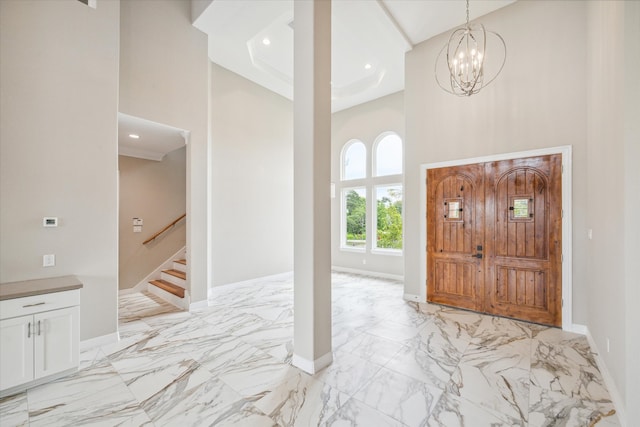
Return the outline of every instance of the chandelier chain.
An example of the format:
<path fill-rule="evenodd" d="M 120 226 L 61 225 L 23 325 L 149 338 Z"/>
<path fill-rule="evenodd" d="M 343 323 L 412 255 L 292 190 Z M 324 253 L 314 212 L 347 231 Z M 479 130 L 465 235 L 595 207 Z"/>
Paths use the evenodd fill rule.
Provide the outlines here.
<path fill-rule="evenodd" d="M 469 0 L 466 0 L 466 25 L 468 29 L 469 27 Z"/>

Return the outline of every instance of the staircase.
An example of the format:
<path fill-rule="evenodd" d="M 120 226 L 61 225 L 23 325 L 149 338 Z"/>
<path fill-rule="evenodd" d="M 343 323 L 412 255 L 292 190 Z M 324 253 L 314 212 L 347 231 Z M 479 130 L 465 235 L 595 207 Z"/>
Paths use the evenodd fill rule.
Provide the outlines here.
<path fill-rule="evenodd" d="M 178 259 L 173 261 L 172 268 L 161 271 L 160 278 L 149 281 L 148 288 L 149 292 L 182 309 L 188 310 L 189 306 L 188 295 L 186 291 L 186 265 L 187 263 L 185 259 Z"/>

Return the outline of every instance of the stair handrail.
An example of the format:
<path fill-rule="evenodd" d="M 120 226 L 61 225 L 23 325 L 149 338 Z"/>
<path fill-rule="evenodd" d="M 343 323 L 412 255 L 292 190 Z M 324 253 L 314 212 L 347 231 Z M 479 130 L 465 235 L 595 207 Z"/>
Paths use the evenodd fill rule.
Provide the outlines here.
<path fill-rule="evenodd" d="M 153 236 L 143 242 L 143 246 L 144 245 L 154 240 L 168 230 L 174 226 L 180 221 L 186 217 L 186 213 L 173 221 L 161 230 L 153 235 Z"/>

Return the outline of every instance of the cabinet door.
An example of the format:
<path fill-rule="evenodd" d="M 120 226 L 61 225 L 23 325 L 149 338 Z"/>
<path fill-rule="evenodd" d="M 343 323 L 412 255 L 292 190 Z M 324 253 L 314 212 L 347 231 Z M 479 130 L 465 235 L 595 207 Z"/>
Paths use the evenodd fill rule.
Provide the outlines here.
<path fill-rule="evenodd" d="M 39 378 L 77 367 L 79 358 L 79 307 L 75 306 L 34 315 L 35 327 L 35 343 L 34 347 L 35 367 L 35 379 Z"/>
<path fill-rule="evenodd" d="M 5 389 L 25 383 L 34 379 L 33 362 L 33 355 L 34 337 L 33 333 L 34 321 L 32 315 L 3 320 L 0 320 L 0 389 Z"/>

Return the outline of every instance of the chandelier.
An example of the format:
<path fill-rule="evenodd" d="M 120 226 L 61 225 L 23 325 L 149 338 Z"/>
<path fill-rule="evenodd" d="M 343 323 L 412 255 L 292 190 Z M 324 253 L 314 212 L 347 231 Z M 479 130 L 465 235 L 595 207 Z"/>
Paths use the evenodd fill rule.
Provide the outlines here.
<path fill-rule="evenodd" d="M 497 33 L 486 30 L 482 24 L 470 25 L 469 20 L 469 0 L 466 0 L 466 26 L 454 30 L 451 34 L 447 43 L 441 50 L 436 60 L 435 69 L 435 77 L 438 85 L 447 92 L 459 96 L 469 96 L 478 92 L 493 81 L 501 71 L 506 60 L 506 45 L 503 38 Z M 495 46 L 501 46 L 502 54 L 501 60 L 498 56 L 492 57 L 492 64 L 500 64 L 495 74 L 488 75 L 487 64 L 487 35 L 493 35 L 500 43 Z M 438 67 L 444 59 L 446 55 L 446 67 L 448 71 L 449 85 L 444 86 L 438 77 Z M 497 55 L 499 51 L 490 51 L 491 55 Z"/>

